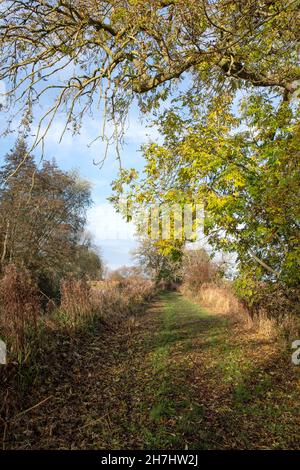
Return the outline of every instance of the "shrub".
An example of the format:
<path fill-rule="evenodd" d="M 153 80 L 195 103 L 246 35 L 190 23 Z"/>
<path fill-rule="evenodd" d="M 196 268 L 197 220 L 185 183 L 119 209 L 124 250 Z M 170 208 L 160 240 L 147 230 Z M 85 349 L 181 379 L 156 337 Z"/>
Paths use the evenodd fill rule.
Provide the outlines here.
<path fill-rule="evenodd" d="M 196 250 L 189 250 L 185 252 L 183 260 L 183 283 L 185 287 L 189 290 L 193 292 L 197 292 L 201 287 L 204 283 L 212 282 L 217 278 L 218 274 L 218 267 L 216 263 L 213 263 L 207 252 L 203 249 L 198 249 Z"/>
<path fill-rule="evenodd" d="M 245 304 L 253 320 L 262 334 L 270 337 L 281 336 L 289 340 L 297 338 L 299 334 L 300 304 L 300 290 L 294 287 L 289 287 L 278 282 L 270 283 L 268 282 L 256 281 L 252 278 L 246 277 L 240 277 L 236 282 L 236 290 L 239 297 Z"/>

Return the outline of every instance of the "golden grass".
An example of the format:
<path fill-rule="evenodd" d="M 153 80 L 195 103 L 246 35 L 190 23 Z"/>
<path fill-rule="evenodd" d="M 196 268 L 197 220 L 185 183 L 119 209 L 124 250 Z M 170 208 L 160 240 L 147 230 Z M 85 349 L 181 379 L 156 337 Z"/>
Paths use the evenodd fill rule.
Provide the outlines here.
<path fill-rule="evenodd" d="M 204 283 L 197 292 L 192 292 L 184 285 L 181 290 L 186 297 L 202 305 L 203 307 L 216 314 L 226 315 L 231 322 L 240 324 L 248 329 L 252 329 L 257 336 L 268 340 L 278 341 L 282 340 L 289 344 L 300 335 L 300 328 L 299 321 L 295 315 L 282 311 L 281 315 L 273 316 L 271 311 L 261 308 L 252 315 L 249 309 L 239 300 L 230 284 L 226 282 L 220 282 L 218 283 Z"/>
<path fill-rule="evenodd" d="M 207 309 L 212 311 L 217 314 L 228 315 L 231 319 L 233 321 L 241 322 L 249 326 L 252 326 L 252 320 L 247 310 L 239 299 L 238 299 L 230 285 L 226 283 L 204 283 L 197 292 L 189 291 L 184 285 L 181 291 L 186 297 L 197 302 Z"/>
<path fill-rule="evenodd" d="M 41 316 L 41 304 L 37 288 L 26 270 L 22 270 L 11 264 L 5 268 L 3 276 L 0 281 L 0 336 L 6 343 L 11 356 L 20 360 L 24 360 L 30 353 L 31 347 L 31 343 L 35 341 L 37 335 L 38 321 Z"/>
<path fill-rule="evenodd" d="M 155 285 L 151 281 L 140 278 L 127 279 L 120 281 L 101 281 L 91 283 L 84 279 L 79 280 L 69 277 L 61 282 L 61 301 L 59 307 L 51 300 L 43 313 L 37 287 L 27 271 L 21 270 L 12 265 L 7 267 L 3 276 L 0 280 L 0 338 L 7 343 L 9 354 L 9 360 L 13 361 L 17 359 L 22 362 L 28 359 L 42 333 L 61 329 L 73 334 L 74 330 L 83 328 L 98 320 L 107 323 L 116 323 L 124 318 L 136 313 L 143 304 L 151 300 L 155 292 Z"/>

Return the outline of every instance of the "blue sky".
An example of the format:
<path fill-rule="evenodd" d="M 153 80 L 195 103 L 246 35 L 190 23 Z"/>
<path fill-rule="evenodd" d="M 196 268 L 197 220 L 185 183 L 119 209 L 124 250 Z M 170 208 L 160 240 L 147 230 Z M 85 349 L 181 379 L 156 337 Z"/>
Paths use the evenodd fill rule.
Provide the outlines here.
<path fill-rule="evenodd" d="M 102 160 L 104 153 L 105 145 L 99 139 L 91 145 L 89 144 L 101 133 L 102 121 L 101 112 L 96 110 L 93 116 L 88 116 L 84 118 L 80 134 L 73 136 L 70 131 L 66 133 L 61 143 L 59 143 L 60 137 L 65 124 L 66 115 L 58 114 L 45 139 L 44 159 L 55 159 L 62 170 L 77 169 L 82 177 L 91 183 L 92 191 L 93 205 L 88 212 L 88 221 L 87 228 L 92 234 L 96 245 L 100 248 L 103 258 L 110 269 L 114 269 L 125 264 L 132 264 L 131 252 L 136 246 L 133 226 L 125 222 L 122 218 L 107 201 L 107 197 L 111 195 L 111 182 L 118 174 L 119 164 L 116 158 L 115 145 L 111 146 L 108 156 L 102 168 L 93 163 Z M 159 137 L 158 132 L 155 128 L 148 128 L 145 122 L 141 122 L 137 106 L 133 105 L 130 111 L 126 130 L 125 139 L 121 154 L 123 167 L 134 167 L 140 170 L 143 166 L 143 160 L 140 150 L 140 146 L 148 141 L 157 141 Z M 0 163 L 2 158 L 14 145 L 18 133 L 14 133 L 5 137 L 0 138 L 1 150 Z M 5 128 L 7 117 L 4 112 L 0 110 L 0 125 L 1 131 Z M 31 141 L 37 129 L 37 121 L 32 124 Z M 33 152 L 37 159 L 42 154 L 39 147 Z M 108 126 L 107 132 L 114 130 Z"/>
<path fill-rule="evenodd" d="M 105 153 L 105 144 L 98 137 L 102 134 L 103 122 L 103 112 L 96 106 L 97 96 L 95 96 L 93 103 L 93 114 L 87 113 L 85 114 L 79 134 L 72 135 L 71 131 L 66 132 L 60 143 L 60 138 L 65 126 L 66 114 L 61 113 L 57 115 L 45 138 L 44 153 L 43 158 L 51 160 L 54 158 L 61 169 L 66 171 L 76 169 L 82 177 L 91 183 L 93 203 L 87 214 L 87 228 L 92 235 L 94 242 L 99 248 L 106 265 L 111 269 L 115 269 L 126 264 L 133 264 L 132 253 L 136 246 L 135 231 L 134 226 L 123 219 L 109 203 L 107 199 L 111 194 L 111 182 L 118 176 L 119 162 L 117 161 L 115 145 L 112 145 L 102 168 L 94 162 L 101 162 Z M 137 104 L 132 104 L 127 121 L 124 142 L 121 152 L 122 166 L 126 168 L 133 167 L 140 171 L 143 167 L 144 163 L 140 149 L 141 145 L 151 141 L 158 142 L 162 140 L 156 127 L 150 127 L 145 117 L 141 118 Z M 53 104 L 55 97 L 51 92 L 39 102 L 34 111 L 35 118 L 31 128 L 29 143 L 33 143 L 38 130 L 38 123 L 40 118 Z M 13 147 L 17 137 L 17 132 L 0 138 L 1 151 L 0 160 Z M 8 116 L 0 109 L 0 131 L 6 129 Z M 178 89 L 182 92 L 189 84 L 188 77 L 177 84 L 179 88 L 173 90 L 175 94 Z M 111 135 L 114 130 L 113 124 L 108 123 L 106 127 L 106 134 Z M 38 161 L 42 153 L 41 147 L 37 147 L 33 152 Z M 4 88 L 3 83 L 0 82 L 0 103 Z M 163 105 L 163 109 L 170 104 L 169 99 Z M 47 124 L 43 124 L 41 131 L 45 130 Z M 16 130 L 18 122 L 16 118 L 14 123 Z M 65 71 L 61 79 L 65 78 Z"/>

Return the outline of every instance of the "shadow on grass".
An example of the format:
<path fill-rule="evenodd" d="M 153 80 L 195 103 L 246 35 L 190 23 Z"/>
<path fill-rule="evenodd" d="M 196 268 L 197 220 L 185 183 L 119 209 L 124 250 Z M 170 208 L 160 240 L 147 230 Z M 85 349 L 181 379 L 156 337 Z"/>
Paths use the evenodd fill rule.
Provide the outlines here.
<path fill-rule="evenodd" d="M 225 316 L 211 315 L 196 305 L 186 300 L 179 294 L 169 293 L 161 297 L 165 305 L 161 320 L 161 330 L 148 340 L 148 348 L 154 369 L 160 373 L 159 379 L 153 382 L 154 403 L 150 416 L 154 417 L 159 430 L 155 440 L 157 447 L 163 442 L 167 448 L 174 448 L 174 436 L 177 437 L 177 446 L 201 449 L 272 449 L 299 448 L 296 419 L 299 402 L 296 385 L 296 371 L 281 351 L 260 357 L 253 354 L 254 350 L 269 343 L 240 332 L 233 336 Z M 206 376 L 206 382 L 195 380 L 189 388 L 194 371 L 188 359 L 197 356 L 196 376 Z M 172 436 L 168 444 L 167 435 Z M 208 398 L 203 400 L 203 392 Z M 202 410 L 198 415 L 194 410 Z M 158 440 L 158 435 L 162 435 L 162 440 Z"/>

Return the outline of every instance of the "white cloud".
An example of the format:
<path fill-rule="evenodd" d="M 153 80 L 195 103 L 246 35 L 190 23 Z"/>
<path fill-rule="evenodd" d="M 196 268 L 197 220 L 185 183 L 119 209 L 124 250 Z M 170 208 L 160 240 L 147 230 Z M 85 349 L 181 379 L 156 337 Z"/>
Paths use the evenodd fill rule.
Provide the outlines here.
<path fill-rule="evenodd" d="M 116 269 L 122 266 L 127 265 L 134 265 L 134 260 L 132 254 L 138 244 L 134 241 L 128 240 L 103 240 L 101 244 L 101 251 L 104 261 L 110 269 Z"/>
<path fill-rule="evenodd" d="M 134 241 L 135 227 L 133 223 L 127 223 L 121 215 L 115 211 L 112 205 L 108 203 L 104 203 L 93 207 L 88 212 L 88 230 L 94 235 L 96 243 L 100 243 L 104 240 L 125 240 Z"/>
<path fill-rule="evenodd" d="M 127 223 L 121 215 L 115 211 L 112 205 L 108 203 L 103 203 L 91 208 L 88 212 L 88 221 L 87 228 L 92 234 L 96 243 L 100 248 L 104 260 L 110 269 L 116 269 L 124 265 L 133 265 L 132 255 L 132 251 L 136 248 L 137 244 L 135 237 L 135 228 L 133 223 Z"/>

